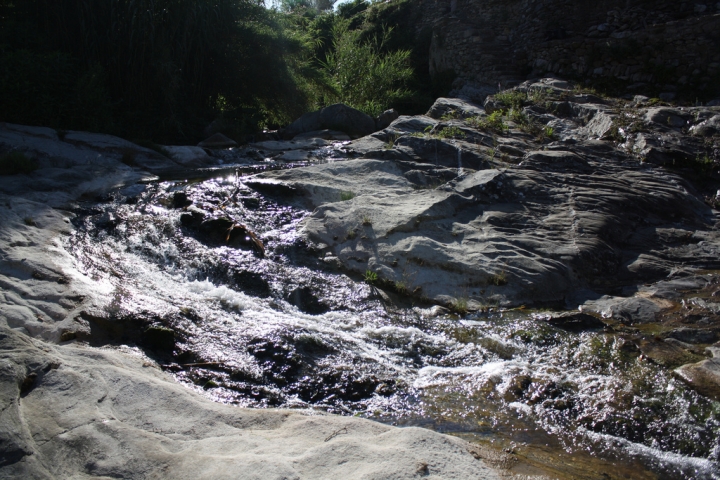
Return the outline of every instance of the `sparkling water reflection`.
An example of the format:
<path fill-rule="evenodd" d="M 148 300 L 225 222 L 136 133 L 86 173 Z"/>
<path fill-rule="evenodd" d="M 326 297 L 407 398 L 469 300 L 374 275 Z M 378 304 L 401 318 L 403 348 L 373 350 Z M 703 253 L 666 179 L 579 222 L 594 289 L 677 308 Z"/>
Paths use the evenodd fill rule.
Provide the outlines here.
<path fill-rule="evenodd" d="M 720 405 L 690 391 L 668 371 L 647 361 L 615 334 L 600 331 L 572 333 L 556 329 L 524 311 L 492 311 L 459 318 L 427 306 L 399 305 L 377 289 L 338 272 L 319 249 L 305 243 L 298 231 L 307 212 L 279 203 L 243 186 L 242 177 L 234 174 L 196 183 L 170 182 L 152 184 L 136 196 L 117 195 L 83 209 L 76 220 L 78 231 L 68 243 L 80 269 L 113 294 L 105 310 L 113 321 L 143 320 L 175 331 L 176 346 L 172 355 L 157 357 L 179 380 L 218 401 L 250 407 L 320 408 L 334 413 L 359 414 L 389 423 L 423 425 L 518 454 L 538 472 L 568 478 L 596 478 L 598 472 L 630 478 L 718 478 Z M 233 247 L 194 224 L 193 210 L 206 219 L 226 218 L 260 237 L 264 245 L 264 256 L 251 246 L 247 236 Z M 186 195 L 192 206 L 179 207 L 177 191 Z"/>

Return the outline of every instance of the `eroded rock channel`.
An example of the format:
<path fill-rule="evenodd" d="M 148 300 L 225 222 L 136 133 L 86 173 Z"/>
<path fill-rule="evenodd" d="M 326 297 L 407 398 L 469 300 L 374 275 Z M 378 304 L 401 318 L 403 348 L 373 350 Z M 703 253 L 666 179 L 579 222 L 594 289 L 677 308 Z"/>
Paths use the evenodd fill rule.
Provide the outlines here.
<path fill-rule="evenodd" d="M 483 457 L 514 473 L 579 478 L 659 478 L 717 478 L 720 449 L 720 386 L 717 361 L 720 351 L 720 240 L 717 189 L 718 131 L 704 129 L 720 110 L 645 106 L 584 94 L 559 81 L 519 86 L 514 96 L 490 97 L 484 108 L 454 99 L 440 99 L 426 116 L 398 118 L 387 129 L 353 141 L 268 142 L 221 153 L 225 166 L 197 180 L 155 180 L 75 204 L 72 233 L 63 240 L 77 270 L 92 281 L 101 301 L 80 310 L 61 340 L 142 351 L 149 361 L 216 401 L 242 406 L 317 409 L 404 425 L 422 425 L 482 444 Z"/>

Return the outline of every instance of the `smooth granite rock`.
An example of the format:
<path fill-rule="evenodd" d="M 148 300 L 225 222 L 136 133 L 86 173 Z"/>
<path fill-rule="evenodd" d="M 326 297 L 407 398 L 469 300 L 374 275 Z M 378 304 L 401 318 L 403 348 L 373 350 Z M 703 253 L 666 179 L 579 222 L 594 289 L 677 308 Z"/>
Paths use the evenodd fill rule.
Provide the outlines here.
<path fill-rule="evenodd" d="M 443 479 L 456 478 L 497 479 L 499 475 L 471 453 L 473 447 L 466 442 L 421 428 L 395 428 L 364 419 L 287 411 L 243 409 L 215 403 L 178 384 L 152 361 L 136 353 L 76 346 L 56 346 L 32 339 L 24 334 L 2 327 L 0 333 L 0 478 L 48 479 L 77 478 L 270 479 L 386 478 L 403 479 L 417 478 L 419 470 L 427 478 Z"/>

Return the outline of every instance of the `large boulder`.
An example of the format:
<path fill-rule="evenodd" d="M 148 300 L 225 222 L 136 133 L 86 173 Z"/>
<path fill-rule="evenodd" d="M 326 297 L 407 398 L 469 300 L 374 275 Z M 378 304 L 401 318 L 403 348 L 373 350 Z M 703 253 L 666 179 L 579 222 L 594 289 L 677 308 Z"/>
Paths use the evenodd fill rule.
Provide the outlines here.
<path fill-rule="evenodd" d="M 375 131 L 375 120 L 368 115 L 358 110 L 343 104 L 334 104 L 318 111 L 307 113 L 285 128 L 282 133 L 283 139 L 291 139 L 300 134 L 308 132 L 326 129 L 341 131 L 355 138 L 371 134 Z"/>

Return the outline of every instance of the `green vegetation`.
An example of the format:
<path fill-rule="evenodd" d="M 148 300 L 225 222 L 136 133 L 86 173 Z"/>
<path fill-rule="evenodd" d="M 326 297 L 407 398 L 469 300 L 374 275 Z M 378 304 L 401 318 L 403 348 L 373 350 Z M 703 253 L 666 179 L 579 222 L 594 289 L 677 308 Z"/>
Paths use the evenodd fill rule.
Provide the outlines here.
<path fill-rule="evenodd" d="M 450 138 L 456 138 L 458 139 L 466 137 L 466 134 L 459 128 L 455 126 L 449 127 L 444 127 L 433 135 L 437 138 L 443 139 Z"/>
<path fill-rule="evenodd" d="M 504 270 L 500 272 L 491 276 L 488 281 L 489 285 L 501 286 L 506 285 L 508 282 L 507 275 L 505 271 Z"/>
<path fill-rule="evenodd" d="M 471 125 L 479 129 L 492 130 L 502 133 L 507 133 L 509 127 L 504 120 L 504 112 L 499 110 L 494 112 L 486 117 L 475 117 L 467 121 L 471 124 Z"/>
<path fill-rule="evenodd" d="M 446 121 L 458 119 L 460 118 L 460 114 L 457 110 L 453 109 L 452 109 L 440 117 L 442 121 Z"/>
<path fill-rule="evenodd" d="M 364 275 L 364 281 L 369 284 L 371 285 L 377 282 L 378 280 L 378 275 L 377 273 L 367 269 Z"/>
<path fill-rule="evenodd" d="M 394 290 L 398 293 L 402 295 L 405 295 L 409 293 L 408 290 L 408 285 L 406 281 L 404 280 L 398 280 L 400 281 L 396 281 L 393 285 Z"/>
<path fill-rule="evenodd" d="M 371 226 L 372 224 L 372 220 L 370 216 L 368 215 L 363 215 L 362 220 L 362 225 L 365 226 Z"/>
<path fill-rule="evenodd" d="M 330 0 L 278 0 L 270 10 L 257 0 L 109 0 L 102 2 L 87 0 L 0 0 L 0 121 L 52 127 L 59 131 L 82 130 L 105 132 L 128 138 L 142 138 L 165 144 L 175 142 L 192 143 L 201 140 L 208 124 L 238 141 L 246 134 L 287 124 L 304 113 L 340 101 L 374 115 L 393 107 L 405 114 L 421 113 L 449 88 L 452 77 L 433 83 L 427 70 L 430 30 L 416 31 L 418 11 L 411 0 L 397 0 L 390 3 L 356 0 L 342 4 L 333 12 Z"/>
<path fill-rule="evenodd" d="M 494 95 L 494 98 L 504 105 L 508 109 L 518 110 L 519 111 L 527 100 L 528 97 L 526 93 L 524 92 L 512 90 L 508 90 Z"/>
<path fill-rule="evenodd" d="M 454 313 L 458 315 L 464 315 L 468 313 L 468 298 L 464 296 L 454 299 L 449 306 L 450 310 Z"/>
<path fill-rule="evenodd" d="M 0 175 L 29 174 L 38 168 L 38 164 L 35 160 L 28 157 L 21 152 L 15 151 L 11 151 L 0 156 Z"/>
<path fill-rule="evenodd" d="M 395 143 L 399 137 L 399 135 L 390 135 L 387 142 L 383 147 L 383 148 L 388 150 L 394 148 L 395 144 Z"/>
<path fill-rule="evenodd" d="M 340 193 L 340 200 L 343 201 L 348 201 L 353 199 L 356 195 L 354 192 L 350 191 L 343 191 L 341 192 Z"/>
<path fill-rule="evenodd" d="M 325 96 L 331 101 L 338 101 L 363 111 L 372 116 L 377 116 L 389 106 L 405 100 L 411 96 L 411 92 L 405 87 L 414 73 L 409 67 L 410 50 L 400 50 L 384 53 L 385 46 L 392 32 L 392 28 L 383 30 L 382 35 L 369 40 L 363 40 L 363 31 L 350 29 L 350 20 L 341 19 L 335 24 L 333 34 L 335 38 L 333 51 L 329 53 L 323 66 L 331 80 L 334 93 Z"/>

